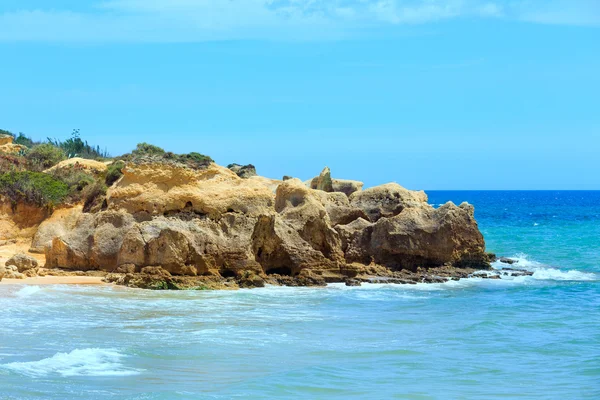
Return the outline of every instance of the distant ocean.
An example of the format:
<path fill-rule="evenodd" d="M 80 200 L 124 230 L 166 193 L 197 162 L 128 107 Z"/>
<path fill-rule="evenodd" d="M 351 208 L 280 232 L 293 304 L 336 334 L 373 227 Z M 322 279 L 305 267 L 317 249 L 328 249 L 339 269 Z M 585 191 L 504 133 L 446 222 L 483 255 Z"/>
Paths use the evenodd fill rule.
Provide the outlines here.
<path fill-rule="evenodd" d="M 334 284 L 326 288 L 294 288 L 276 287 L 228 292 L 152 292 L 113 287 L 53 286 L 0 286 L 0 399 L 323 399 L 600 399 L 600 192 L 462 192 L 428 191 L 431 204 L 467 201 L 475 205 L 477 219 L 491 252 L 519 259 L 517 266 L 534 271 L 533 276 L 502 280 L 469 279 L 442 284 L 394 285 L 371 285 L 354 288 Z"/>

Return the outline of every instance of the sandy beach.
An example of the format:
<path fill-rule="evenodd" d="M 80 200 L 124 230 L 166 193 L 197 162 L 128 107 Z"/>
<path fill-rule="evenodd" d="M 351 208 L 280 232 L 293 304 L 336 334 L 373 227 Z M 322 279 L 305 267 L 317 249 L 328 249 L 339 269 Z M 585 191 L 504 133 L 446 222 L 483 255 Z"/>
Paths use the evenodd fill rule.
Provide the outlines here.
<path fill-rule="evenodd" d="M 106 285 L 107 283 L 103 282 L 101 277 L 77 276 L 46 276 L 42 277 L 31 277 L 23 279 L 4 279 L 0 281 L 0 285 L 60 285 L 65 284 L 88 285 Z"/>
<path fill-rule="evenodd" d="M 45 276 L 28 277 L 24 279 L 7 279 L 5 278 L 0 281 L 0 285 L 61 285 L 65 284 L 88 285 L 102 285 L 107 283 L 102 281 L 102 277 L 84 276 L 54 276 L 49 275 Z M 37 259 L 42 267 L 45 263 L 45 258 L 43 254 L 37 254 L 28 252 L 30 245 L 30 240 L 19 239 L 13 243 L 6 244 L 0 247 L 0 265 L 3 265 L 9 258 L 18 253 L 24 253 Z"/>

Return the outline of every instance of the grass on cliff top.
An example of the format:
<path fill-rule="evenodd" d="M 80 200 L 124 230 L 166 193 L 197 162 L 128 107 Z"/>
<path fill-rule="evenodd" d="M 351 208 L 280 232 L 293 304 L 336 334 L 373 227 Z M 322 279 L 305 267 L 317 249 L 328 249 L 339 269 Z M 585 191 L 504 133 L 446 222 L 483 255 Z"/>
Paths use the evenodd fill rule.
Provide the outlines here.
<path fill-rule="evenodd" d="M 8 199 L 13 207 L 20 203 L 24 203 L 41 207 L 53 207 L 60 204 L 66 199 L 69 194 L 69 186 L 65 183 L 47 174 L 37 172 L 23 171 L 21 172 L 8 172 L 0 175 L 0 194 Z"/>
<path fill-rule="evenodd" d="M 107 151 L 102 149 L 98 146 L 91 145 L 80 137 L 79 130 L 74 129 L 69 139 L 63 141 L 49 138 L 45 142 L 35 141 L 21 132 L 17 135 L 9 131 L 0 129 L 0 135 L 7 135 L 13 137 L 13 143 L 25 146 L 27 149 L 15 156 L 22 158 L 18 163 L 13 160 L 3 160 L 1 165 L 3 171 L 9 170 L 25 170 L 41 172 L 51 167 L 68 158 L 81 157 L 79 158 L 98 160 L 102 161 L 110 157 Z"/>
<path fill-rule="evenodd" d="M 165 151 L 165 150 L 157 146 L 146 143 L 141 143 L 130 153 L 119 157 L 120 160 L 141 164 L 142 163 L 163 163 L 176 165 L 196 169 L 200 169 L 204 168 L 214 161 L 210 157 L 196 152 L 192 152 L 187 154 L 177 154 Z"/>

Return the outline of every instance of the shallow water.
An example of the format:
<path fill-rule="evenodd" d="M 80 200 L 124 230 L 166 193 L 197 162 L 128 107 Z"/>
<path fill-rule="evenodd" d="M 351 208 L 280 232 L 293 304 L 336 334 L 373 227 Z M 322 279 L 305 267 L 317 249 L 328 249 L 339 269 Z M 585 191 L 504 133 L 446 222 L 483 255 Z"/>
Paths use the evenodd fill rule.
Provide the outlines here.
<path fill-rule="evenodd" d="M 600 399 L 600 194 L 596 192 L 431 192 L 431 204 L 467 200 L 475 204 L 478 221 L 492 252 L 519 257 L 519 266 L 535 271 L 533 276 L 500 281 L 476 279 L 428 285 L 367 285 L 356 289 L 334 284 L 326 288 L 268 288 L 227 292 L 152 292 L 113 287 L 65 286 L 0 286 L 0 399 L 136 399 L 325 398 L 406 399 L 491 398 Z"/>

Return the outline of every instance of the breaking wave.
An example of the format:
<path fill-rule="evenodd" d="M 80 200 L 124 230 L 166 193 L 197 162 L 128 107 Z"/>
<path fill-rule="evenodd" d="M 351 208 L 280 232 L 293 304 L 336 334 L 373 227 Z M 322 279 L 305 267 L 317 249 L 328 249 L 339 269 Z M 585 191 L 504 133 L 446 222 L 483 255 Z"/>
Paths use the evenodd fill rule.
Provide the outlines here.
<path fill-rule="evenodd" d="M 600 280 L 600 276 L 598 274 L 591 272 L 586 272 L 575 270 L 565 270 L 557 269 L 531 259 L 527 254 L 520 253 L 510 258 L 516 262 L 513 265 L 505 264 L 498 261 L 492 265 L 495 269 L 510 268 L 524 269 L 533 272 L 533 276 L 529 277 L 531 279 L 540 280 L 563 281 L 593 281 Z"/>
<path fill-rule="evenodd" d="M 17 292 L 16 291 L 16 296 L 19 297 L 27 297 L 32 295 L 42 290 L 41 287 L 37 286 L 25 286 Z"/>
<path fill-rule="evenodd" d="M 77 349 L 69 353 L 58 353 L 51 357 L 37 361 L 25 362 L 16 362 L 5 364 L 0 364 L 0 368 L 20 374 L 33 377 L 40 377 L 54 375 L 65 377 L 87 376 L 88 377 L 99 376 L 127 376 L 139 374 L 141 371 L 134 369 L 125 367 L 121 362 L 126 356 L 113 349 L 109 349 L 87 348 L 88 349 Z"/>

